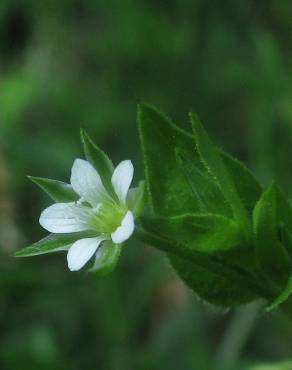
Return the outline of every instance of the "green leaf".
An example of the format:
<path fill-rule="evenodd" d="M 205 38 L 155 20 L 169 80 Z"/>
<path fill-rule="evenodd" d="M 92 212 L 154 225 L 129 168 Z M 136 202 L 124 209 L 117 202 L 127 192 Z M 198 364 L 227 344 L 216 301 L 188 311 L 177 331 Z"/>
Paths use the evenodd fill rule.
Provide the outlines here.
<path fill-rule="evenodd" d="M 236 270 L 230 271 L 226 265 L 217 261 L 213 261 L 210 257 L 207 261 L 205 256 L 196 256 L 196 262 L 187 261 L 174 255 L 169 254 L 168 256 L 173 267 L 181 279 L 196 293 L 204 300 L 218 306 L 226 307 L 230 307 L 246 303 L 259 297 L 258 294 L 248 282 L 245 277 L 236 272 Z"/>
<path fill-rule="evenodd" d="M 275 184 L 274 186 L 276 187 L 277 207 L 277 214 L 280 230 L 280 239 L 292 259 L 292 211 L 291 206 L 289 202 L 285 196 Z"/>
<path fill-rule="evenodd" d="M 141 222 L 142 222 L 143 227 L 161 237 L 172 240 L 173 243 L 182 244 L 195 251 L 200 251 L 209 254 L 225 251 L 240 245 L 241 241 L 238 225 L 232 220 L 221 215 L 211 214 L 185 214 L 185 215 L 165 217 L 152 217 L 148 219 L 142 218 Z"/>
<path fill-rule="evenodd" d="M 151 106 L 142 103 L 138 108 L 138 117 L 139 131 L 144 159 L 145 176 L 148 194 L 150 203 L 155 214 L 166 216 L 189 212 L 197 212 L 201 206 L 191 190 L 188 182 L 183 173 L 181 168 L 176 159 L 175 148 L 180 148 L 186 153 L 188 157 L 200 171 L 204 172 L 205 170 L 195 149 L 195 144 L 194 137 L 176 126 L 164 115 Z"/>
<path fill-rule="evenodd" d="M 129 208 L 133 213 L 136 219 L 137 218 L 142 214 L 143 209 L 146 202 L 146 196 L 145 181 L 140 181 L 138 187 L 133 188 L 129 189 L 129 191 L 127 197 L 127 203 Z"/>
<path fill-rule="evenodd" d="M 88 271 L 96 274 L 99 276 L 103 276 L 108 274 L 112 272 L 114 269 L 119 259 L 121 252 L 121 247 L 122 246 L 113 244 L 111 241 L 105 241 L 98 249 L 96 255 L 94 266 Z"/>
<path fill-rule="evenodd" d="M 92 236 L 94 236 L 92 232 L 77 232 L 79 233 L 59 234 L 49 234 L 48 236 L 33 244 L 16 252 L 14 257 L 29 257 L 48 253 L 60 251 L 68 250 L 71 244 L 80 239 Z"/>
<path fill-rule="evenodd" d="M 280 223 L 281 219 L 279 209 L 279 195 L 277 187 L 273 184 L 262 195 L 255 207 L 253 215 L 254 230 L 255 236 L 255 247 L 256 255 L 260 269 L 262 270 L 268 279 L 281 287 L 286 284 L 292 270 L 292 263 L 288 253 L 279 239 Z"/>
<path fill-rule="evenodd" d="M 203 127 L 198 118 L 195 114 L 191 113 L 190 115 L 192 126 L 194 131 L 197 148 L 200 154 L 201 158 L 209 172 L 213 175 L 226 199 L 232 208 L 234 217 L 242 227 L 249 239 L 250 223 L 246 211 L 242 203 L 235 186 L 232 178 L 226 167 L 224 162 L 222 159 L 218 150 L 212 142 Z"/>
<path fill-rule="evenodd" d="M 229 205 L 223 195 L 218 185 L 206 170 L 203 167 L 203 170 L 194 162 L 190 159 L 185 151 L 180 148 L 176 148 L 176 156 L 178 164 L 188 183 L 191 191 L 199 206 L 197 211 L 205 213 L 218 213 L 226 215 L 228 217 L 232 217 L 232 211 Z"/>
<path fill-rule="evenodd" d="M 63 182 L 56 180 L 38 177 L 28 176 L 29 179 L 36 184 L 43 190 L 56 202 L 73 202 L 79 200 L 79 196 L 73 191 L 72 186 Z"/>
<path fill-rule="evenodd" d="M 214 213 L 221 213 L 230 217 L 232 213 L 230 206 L 223 195 L 217 183 L 209 172 L 201 171 L 195 163 L 189 159 L 185 151 L 177 147 L 176 152 L 178 162 L 193 192 L 194 196 L 198 199 L 198 203 L 201 203 L 200 211 L 204 212 L 208 211 Z M 244 206 L 248 211 L 251 214 L 255 204 L 261 195 L 262 191 L 262 188 L 250 170 L 241 162 L 230 155 L 222 151 L 219 151 L 220 155 L 224 162 L 227 169 L 231 176 L 238 194 Z"/>
<path fill-rule="evenodd" d="M 283 224 L 280 226 L 279 234 L 280 240 L 283 244 L 288 252 L 290 256 L 291 259 L 292 257 L 292 234 L 287 227 Z"/>
<path fill-rule="evenodd" d="M 255 264 L 250 243 L 252 234 L 251 229 L 250 215 L 254 205 L 261 195 L 261 188 L 251 173 L 238 161 L 217 149 L 210 140 L 201 125 L 195 126 L 195 136 L 188 133 L 175 126 L 167 117 L 149 105 L 141 104 L 138 111 L 139 132 L 143 152 L 146 183 L 150 205 L 155 216 L 141 220 L 149 243 L 166 252 L 179 276 L 203 298 L 212 303 L 227 306 L 247 302 L 257 297 L 271 297 L 271 293 L 261 281 L 257 281 L 251 271 Z M 194 220 L 193 214 L 216 214 L 212 221 L 205 216 L 204 220 Z M 138 231 L 142 235 L 144 231 Z"/>
<path fill-rule="evenodd" d="M 290 276 L 286 285 L 286 286 L 279 296 L 270 304 L 267 308 L 268 311 L 272 310 L 276 308 L 283 303 L 289 298 L 292 293 L 292 276 Z"/>
<path fill-rule="evenodd" d="M 260 197 L 263 190 L 261 186 L 254 176 L 252 172 L 241 162 L 227 153 L 219 149 L 220 154 L 231 177 L 235 186 L 237 192 L 240 198 L 242 203 L 248 211 L 251 214 L 256 203 Z"/>
<path fill-rule="evenodd" d="M 114 166 L 108 156 L 93 142 L 83 128 L 80 131 L 81 140 L 83 145 L 85 155 L 87 159 L 96 169 L 100 176 L 104 186 L 110 194 L 116 198 L 117 197 L 114 191 L 111 181 L 111 177 L 114 170 Z"/>
<path fill-rule="evenodd" d="M 193 250 L 181 244 L 177 244 L 174 240 L 158 236 L 150 231 L 137 226 L 134 233 L 135 238 L 149 245 L 154 246 L 162 251 L 167 252 L 172 265 L 182 280 L 194 290 L 200 297 L 209 302 L 217 305 L 227 307 L 248 302 L 259 297 L 264 296 L 262 288 L 250 273 L 227 263 L 222 259 L 215 256 Z"/>
<path fill-rule="evenodd" d="M 277 186 L 278 185 L 274 184 L 275 190 L 275 194 L 277 202 L 277 214 L 280 222 L 284 224 L 286 226 L 290 233 L 292 233 L 292 211 L 291 206 L 289 202 L 285 196 L 280 190 Z"/>

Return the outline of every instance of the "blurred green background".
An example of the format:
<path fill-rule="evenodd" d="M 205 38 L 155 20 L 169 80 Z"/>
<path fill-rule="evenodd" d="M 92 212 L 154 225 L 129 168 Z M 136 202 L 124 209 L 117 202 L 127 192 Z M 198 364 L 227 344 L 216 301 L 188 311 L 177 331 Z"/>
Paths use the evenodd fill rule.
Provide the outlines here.
<path fill-rule="evenodd" d="M 41 238 L 45 233 L 37 223 L 40 212 L 51 201 L 24 176 L 28 174 L 68 181 L 71 166 L 74 159 L 82 155 L 78 129 L 83 126 L 115 162 L 128 158 L 134 160 L 137 182 L 142 176 L 143 171 L 136 124 L 136 104 L 141 100 L 152 103 L 166 112 L 182 126 L 187 128 L 187 113 L 190 108 L 198 113 L 206 127 L 220 145 L 250 166 L 265 185 L 275 178 L 287 193 L 292 197 L 292 2 L 288 0 L 191 1 L 185 0 L 123 0 L 0 0 L 0 11 L 0 370 L 75 370 L 84 369 L 115 370 L 150 370 L 217 370 L 216 353 L 233 312 L 222 312 L 202 303 L 177 279 L 164 256 L 151 248 L 131 242 L 126 247 L 116 271 L 112 276 L 97 280 L 85 273 L 69 273 L 63 255 L 52 255 L 21 260 L 12 259 L 11 255 L 15 250 Z M 278 313 L 260 315 L 235 369 L 246 369 L 259 362 L 280 361 L 292 356 L 292 325 Z"/>

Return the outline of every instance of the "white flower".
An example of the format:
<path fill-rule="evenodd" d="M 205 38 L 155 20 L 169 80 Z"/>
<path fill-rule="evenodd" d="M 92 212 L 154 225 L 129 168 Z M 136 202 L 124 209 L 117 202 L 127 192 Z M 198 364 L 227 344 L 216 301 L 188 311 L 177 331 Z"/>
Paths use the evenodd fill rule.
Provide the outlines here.
<path fill-rule="evenodd" d="M 80 159 L 76 159 L 73 164 L 71 172 L 71 183 L 73 190 L 81 197 L 77 202 L 61 203 L 57 203 L 49 207 L 42 212 L 39 223 L 47 230 L 53 233 L 73 233 L 87 230 L 96 232 L 96 237 L 82 239 L 78 240 L 70 246 L 67 256 L 68 266 L 71 271 L 76 271 L 82 268 L 96 252 L 103 241 L 110 240 L 115 244 L 121 244 L 130 237 L 134 230 L 134 218 L 132 213 L 128 208 L 126 199 L 129 188 L 132 181 L 134 169 L 130 160 L 122 161 L 115 169 L 112 176 L 111 181 L 114 193 L 112 195 L 105 189 L 100 176 L 93 166 L 87 161 Z"/>

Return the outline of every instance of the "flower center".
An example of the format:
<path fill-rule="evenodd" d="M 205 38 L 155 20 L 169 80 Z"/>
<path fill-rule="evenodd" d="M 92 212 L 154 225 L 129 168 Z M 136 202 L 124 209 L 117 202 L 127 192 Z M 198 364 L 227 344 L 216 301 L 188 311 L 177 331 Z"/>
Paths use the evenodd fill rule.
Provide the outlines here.
<path fill-rule="evenodd" d="M 105 233 L 110 234 L 116 230 L 120 226 L 123 219 L 128 209 L 124 205 L 118 204 L 112 200 L 108 200 L 104 202 L 98 207 L 94 210 L 95 214 L 92 220 L 92 225 L 95 230 L 101 233 Z"/>

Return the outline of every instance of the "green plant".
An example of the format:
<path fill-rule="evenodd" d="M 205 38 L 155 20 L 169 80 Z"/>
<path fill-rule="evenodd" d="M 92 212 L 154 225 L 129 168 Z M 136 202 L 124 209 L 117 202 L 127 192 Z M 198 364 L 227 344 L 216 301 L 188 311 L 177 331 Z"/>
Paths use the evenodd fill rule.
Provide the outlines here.
<path fill-rule="evenodd" d="M 251 172 L 240 162 L 214 145 L 196 115 L 190 113 L 191 132 L 187 132 L 178 127 L 156 109 L 146 104 L 141 104 L 138 109 L 138 121 L 141 144 L 143 153 L 147 194 L 147 206 L 141 214 L 145 201 L 143 182 L 135 189 L 125 203 L 116 197 L 117 189 L 110 180 L 113 172 L 111 162 L 82 130 L 81 135 L 86 157 L 99 174 L 103 185 L 112 200 L 113 207 L 105 207 L 106 200 L 100 200 L 95 204 L 97 217 L 103 217 L 103 224 L 110 228 L 110 233 L 118 227 L 128 208 L 137 216 L 134 237 L 166 252 L 173 267 L 179 276 L 183 280 L 203 299 L 216 305 L 228 307 L 264 298 L 268 303 L 268 308 L 275 308 L 288 299 L 292 290 L 292 211 L 289 203 L 284 195 L 274 183 L 264 191 Z M 16 253 L 16 256 L 29 256 L 68 248 L 83 236 L 75 233 L 67 235 L 54 235 Z M 62 183 L 46 179 L 30 178 L 39 185 L 56 201 L 69 202 L 74 206 L 82 194 L 73 185 L 73 189 Z M 117 260 L 109 252 L 107 270 L 111 271 Z M 93 206 L 91 200 L 82 196 L 81 201 L 86 209 Z M 108 239 L 108 229 L 101 229 L 102 240 Z M 100 210 L 109 209 L 109 214 L 104 215 Z M 91 232 L 93 228 L 87 227 L 86 233 Z M 78 229 L 70 231 L 82 232 Z M 106 250 L 106 243 L 102 249 Z M 118 216 L 120 208 L 122 213 Z"/>

